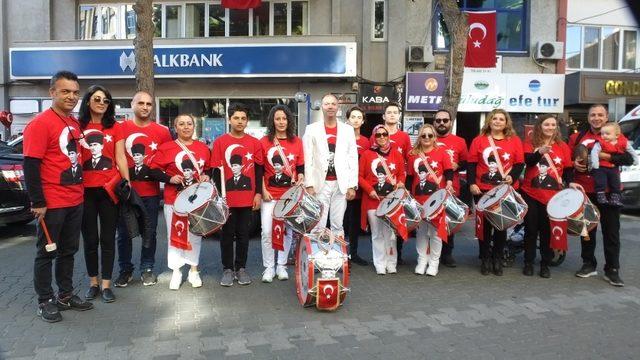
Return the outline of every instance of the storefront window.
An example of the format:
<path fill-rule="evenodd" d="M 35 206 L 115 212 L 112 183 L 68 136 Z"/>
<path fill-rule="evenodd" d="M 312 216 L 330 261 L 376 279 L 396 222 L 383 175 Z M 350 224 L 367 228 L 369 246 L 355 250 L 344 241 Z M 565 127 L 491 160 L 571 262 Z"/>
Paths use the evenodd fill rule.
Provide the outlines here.
<path fill-rule="evenodd" d="M 213 99 L 160 99 L 160 104 L 159 115 L 160 123 L 172 129 L 172 122 L 175 117 L 180 114 L 190 114 L 196 119 L 196 128 L 195 133 L 197 138 L 208 144 L 212 143 L 217 137 L 228 131 L 226 108 L 237 102 L 242 103 L 248 107 L 249 111 L 248 117 L 250 121 L 246 132 L 258 137 L 266 133 L 266 122 L 270 109 L 277 104 L 284 104 L 290 107 L 293 113 L 297 114 L 297 103 L 292 99 L 277 99 L 273 98 L 263 99 L 248 98 L 240 99 L 232 99 L 217 98 Z"/>
<path fill-rule="evenodd" d="M 274 19 L 273 24 L 274 22 L 274 28 L 273 35 L 280 36 L 287 36 L 287 3 L 274 3 L 273 5 Z"/>
<path fill-rule="evenodd" d="M 96 10 L 96 6 L 80 6 L 79 25 L 79 38 L 83 40 L 96 39 L 98 34 L 98 18 Z"/>
<path fill-rule="evenodd" d="M 190 4 L 186 4 L 185 31 L 185 37 L 204 37 L 205 33 L 205 7 L 204 3 L 194 3 Z"/>
<path fill-rule="evenodd" d="M 249 36 L 249 12 L 245 10 L 238 10 L 228 9 L 229 17 L 229 36 Z"/>
<path fill-rule="evenodd" d="M 497 34 L 497 50 L 500 52 L 513 52 L 511 51 L 523 52 L 528 50 L 527 39 L 528 24 L 526 10 L 528 6 L 526 0 L 458 0 L 459 7 L 464 11 L 492 10 L 496 10 Z M 438 5 L 435 10 L 434 23 L 434 30 L 435 38 L 433 42 L 434 49 L 443 50 L 448 50 L 449 46 L 449 35 L 443 19 L 440 7 Z"/>
<path fill-rule="evenodd" d="M 270 8 L 269 3 L 263 2 L 259 8 L 253 9 L 253 36 L 269 36 L 269 18 Z"/>
<path fill-rule="evenodd" d="M 116 39 L 117 37 L 118 24 L 117 13 L 117 8 L 112 6 L 102 6 L 101 9 L 102 39 Z"/>
<path fill-rule="evenodd" d="M 153 11 L 152 20 L 154 24 L 154 37 L 162 37 L 162 6 L 158 4 L 154 4 L 153 7 Z"/>
<path fill-rule="evenodd" d="M 226 16 L 225 9 L 221 5 L 217 4 L 209 5 L 209 18 L 208 22 L 209 26 L 209 36 L 216 36 L 225 37 L 225 32 Z"/>
<path fill-rule="evenodd" d="M 602 27 L 602 33 L 603 41 L 602 39 L 603 49 L 603 69 L 608 70 L 617 70 L 618 68 L 619 59 L 620 29 L 611 27 Z"/>
<path fill-rule="evenodd" d="M 373 4 L 373 9 L 372 40 L 377 41 L 382 41 L 386 40 L 386 9 L 385 0 L 375 0 Z"/>
<path fill-rule="evenodd" d="M 584 27 L 584 68 L 599 69 L 599 60 L 600 38 L 600 28 L 596 27 Z"/>
<path fill-rule="evenodd" d="M 132 5 L 126 5 L 125 10 L 125 33 L 127 39 L 131 39 L 135 38 L 136 34 L 136 15 Z"/>
<path fill-rule="evenodd" d="M 637 40 L 637 31 L 628 31 L 624 31 L 624 36 L 623 69 L 636 69 Z"/>

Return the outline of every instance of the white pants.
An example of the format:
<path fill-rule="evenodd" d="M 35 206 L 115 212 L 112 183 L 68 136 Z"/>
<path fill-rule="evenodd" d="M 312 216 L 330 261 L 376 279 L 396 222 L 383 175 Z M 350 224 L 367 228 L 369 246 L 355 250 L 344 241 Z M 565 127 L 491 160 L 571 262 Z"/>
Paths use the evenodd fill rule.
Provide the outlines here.
<path fill-rule="evenodd" d="M 377 272 L 384 272 L 387 270 L 395 270 L 397 265 L 397 251 L 396 236 L 392 228 L 383 220 L 375 215 L 375 209 L 367 211 L 368 222 L 371 230 L 372 250 L 373 262 Z"/>
<path fill-rule="evenodd" d="M 323 209 L 319 223 L 314 230 L 319 230 L 325 228 L 326 226 L 328 216 L 330 215 L 330 228 L 332 232 L 344 235 L 343 223 L 344 213 L 346 209 L 347 202 L 346 201 L 346 195 L 340 192 L 337 181 L 325 181 L 321 191 L 316 193 L 316 197 L 323 205 Z"/>
<path fill-rule="evenodd" d="M 437 230 L 429 221 L 422 220 L 416 232 L 416 248 L 418 256 L 418 264 L 425 264 L 430 267 L 434 267 L 437 271 L 442 248 L 442 241 L 437 235 Z"/>
<path fill-rule="evenodd" d="M 273 218 L 272 216 L 276 201 L 272 200 L 273 201 L 263 201 L 261 205 L 261 227 L 262 225 L 261 239 L 263 266 L 266 268 L 272 268 L 276 265 L 274 264 L 275 256 L 275 251 L 272 247 L 272 222 Z M 292 241 L 292 229 L 288 226 L 286 226 L 284 241 L 284 251 L 278 251 L 278 255 L 277 265 L 286 265 Z"/>
<path fill-rule="evenodd" d="M 171 245 L 170 237 L 171 229 L 171 222 L 173 211 L 173 206 L 164 204 L 164 213 L 167 229 L 167 237 L 168 251 L 167 253 L 168 267 L 173 270 L 177 270 L 186 264 L 193 266 L 197 266 L 199 263 L 199 258 L 201 249 L 202 237 L 189 232 L 188 233 L 188 240 L 192 247 L 192 250 L 185 250 L 176 248 Z"/>

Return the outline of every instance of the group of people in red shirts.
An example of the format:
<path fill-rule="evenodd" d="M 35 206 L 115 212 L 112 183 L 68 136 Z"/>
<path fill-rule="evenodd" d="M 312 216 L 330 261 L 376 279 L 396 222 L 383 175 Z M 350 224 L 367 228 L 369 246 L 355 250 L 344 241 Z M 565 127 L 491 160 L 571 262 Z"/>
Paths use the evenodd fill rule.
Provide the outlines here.
<path fill-rule="evenodd" d="M 263 282 L 288 279 L 287 261 L 292 242 L 292 229 L 275 223 L 272 214 L 276 201 L 293 186 L 303 186 L 324 205 L 318 228 L 330 227 L 332 231 L 345 233 L 343 224 L 346 218 L 351 262 L 361 265 L 369 264 L 357 253 L 360 230 L 371 229 L 373 265 L 379 275 L 396 273 L 404 240 L 374 213 L 381 200 L 395 189 L 405 188 L 422 204 L 439 188 L 460 194 L 460 171 L 467 169 L 467 183 L 476 200 L 485 192 L 504 182 L 520 190 L 530 208 L 525 219 L 525 275 L 532 275 L 538 233 L 541 251 L 540 276 L 549 277 L 549 231 L 545 205 L 565 182 L 584 189 L 595 200 L 593 182 L 584 159 L 572 160 L 570 148 L 581 144 L 589 148 L 600 142 L 599 131 L 608 119 L 605 106 L 593 106 L 589 112 L 589 131 L 573 134 L 568 147 L 560 138 L 557 118 L 550 115 L 540 116 L 533 130 L 532 143 L 521 144 L 508 113 L 497 108 L 488 115 L 480 134 L 467 149 L 464 139 L 452 134 L 453 119 L 447 110 L 436 111 L 434 123 L 421 126 L 415 144 L 411 144 L 408 134 L 400 130 L 401 107 L 395 103 L 385 105 L 382 124 L 375 127 L 369 139 L 359 132 L 366 116 L 357 106 L 347 112 L 348 125 L 337 120 L 338 100 L 333 94 L 322 97 L 323 120 L 307 126 L 303 139 L 297 136 L 295 117 L 287 106 L 275 105 L 268 115 L 266 136 L 259 140 L 245 133 L 250 109 L 238 103 L 228 107 L 229 132 L 215 139 L 212 148 L 194 138 L 195 119 L 185 113 L 174 118 L 175 140 L 167 128 L 153 121 L 153 95 L 139 90 L 132 99 L 133 119 L 122 122 L 115 121 L 115 105 L 108 89 L 95 84 L 82 97 L 78 120 L 71 115 L 81 96 L 77 75 L 63 70 L 52 77 L 50 85 L 52 107 L 35 117 L 24 131 L 25 179 L 37 225 L 37 251 L 34 266 L 34 284 L 38 299 L 37 314 L 48 323 L 62 320 L 60 310 L 90 310 L 94 305 L 74 294 L 72 280 L 74 260 L 82 233 L 89 288 L 85 296 L 88 301 L 99 297 L 107 303 L 117 300 L 111 288 L 116 247 L 120 272 L 113 285 L 125 288 L 133 278 L 132 238 L 141 234 L 140 277 L 144 286 L 156 285 L 155 262 L 157 214 L 160 210 L 160 182 L 165 182 L 163 212 L 167 228 L 168 264 L 173 273 L 168 287 L 176 291 L 183 282 L 182 266 L 189 265 L 187 280 L 193 287 L 203 286 L 198 269 L 202 237 L 189 232 L 186 222 L 174 209 L 176 198 L 181 190 L 195 183 L 214 181 L 219 189 L 224 188 L 230 216 L 221 231 L 222 286 L 247 285 L 253 280 L 246 269 L 251 212 L 261 209 Z M 415 233 L 418 262 L 414 273 L 436 276 L 440 262 L 454 268 L 453 235 L 442 238 L 431 224 L 423 220 Z M 612 285 L 623 286 L 619 274 L 619 206 L 600 202 L 606 262 L 604 275 Z M 507 233 L 485 225 L 480 247 L 481 273 L 502 275 L 502 255 Z M 585 278 L 596 274 L 594 229 L 589 241 L 582 241 L 583 268 L 575 274 Z M 603 153 L 600 158 L 618 167 L 634 161 L 627 152 Z M 117 203 L 125 201 L 136 210 L 124 215 Z M 51 286 L 53 261 L 58 294 Z M 273 243 L 276 237 L 284 239 L 276 254 Z M 524 168 L 524 181 L 519 178 Z"/>

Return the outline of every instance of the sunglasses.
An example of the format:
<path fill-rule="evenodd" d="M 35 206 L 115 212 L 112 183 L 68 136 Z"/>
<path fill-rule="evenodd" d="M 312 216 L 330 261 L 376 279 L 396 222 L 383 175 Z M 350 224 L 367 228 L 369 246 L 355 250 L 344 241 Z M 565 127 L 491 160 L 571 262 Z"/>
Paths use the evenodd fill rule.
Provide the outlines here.
<path fill-rule="evenodd" d="M 386 133 L 377 133 L 375 134 L 375 138 L 388 137 L 389 135 L 389 134 L 385 132 Z"/>
<path fill-rule="evenodd" d="M 436 123 L 441 123 L 446 124 L 450 122 L 450 119 L 446 118 L 437 118 L 433 121 Z"/>
<path fill-rule="evenodd" d="M 95 97 L 93 97 L 92 100 L 95 103 L 101 103 L 107 105 L 109 105 L 111 102 L 111 100 L 107 98 Z"/>
<path fill-rule="evenodd" d="M 420 135 L 420 137 L 425 139 L 427 138 L 431 139 L 435 137 L 436 136 L 432 133 L 424 133 Z"/>

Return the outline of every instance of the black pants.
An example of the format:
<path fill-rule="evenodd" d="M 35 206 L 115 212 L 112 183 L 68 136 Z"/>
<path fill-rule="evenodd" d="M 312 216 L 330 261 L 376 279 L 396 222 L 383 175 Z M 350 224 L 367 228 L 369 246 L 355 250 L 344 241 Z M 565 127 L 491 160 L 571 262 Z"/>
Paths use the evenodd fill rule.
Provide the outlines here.
<path fill-rule="evenodd" d="M 483 259 L 488 259 L 493 257 L 495 259 L 501 259 L 504 253 L 504 249 L 506 242 L 506 230 L 502 231 L 497 230 L 485 217 L 483 228 L 483 236 L 484 240 L 479 240 L 480 257 Z M 475 195 L 474 196 L 475 203 L 477 204 L 481 196 Z"/>
<path fill-rule="evenodd" d="M 598 204 L 595 198 L 595 194 L 588 194 L 590 199 L 597 207 L 600 213 L 600 225 L 602 229 L 603 245 L 604 249 L 605 263 L 604 270 L 619 269 L 620 239 L 619 233 L 620 229 L 620 208 L 607 205 L 609 204 L 602 205 Z M 589 240 L 585 240 L 585 238 L 581 238 L 581 255 L 583 263 L 592 265 L 595 267 L 597 263 L 595 256 L 597 230 L 596 226 L 589 234 Z"/>
<path fill-rule="evenodd" d="M 350 255 L 357 255 L 358 251 L 358 243 L 360 232 L 361 203 L 361 199 L 352 199 L 354 200 L 347 201 L 347 205 L 345 213 L 344 221 L 345 227 L 349 241 L 349 251 Z"/>
<path fill-rule="evenodd" d="M 38 298 L 39 303 L 44 302 L 54 297 L 54 291 L 51 285 L 52 279 L 52 266 L 55 259 L 55 277 L 59 296 L 64 297 L 73 294 L 73 284 L 74 256 L 79 247 L 79 238 L 82 219 L 83 204 L 72 207 L 53 209 L 48 209 L 44 218 L 45 223 L 52 241 L 56 243 L 57 251 L 48 252 L 44 249 L 47 241 L 41 225 L 37 224 L 37 251 L 34 263 L 34 285 Z"/>
<path fill-rule="evenodd" d="M 236 271 L 241 268 L 245 268 L 247 261 L 249 234 L 252 217 L 252 211 L 250 207 L 240 207 L 238 208 L 230 208 L 229 218 L 222 229 L 222 238 L 220 243 L 223 268 L 224 270 L 229 269 Z M 234 255 L 234 240 L 235 242 L 235 258 Z"/>
<path fill-rule="evenodd" d="M 118 210 L 116 205 L 112 201 L 103 188 L 85 188 L 84 199 L 84 208 L 82 224 L 82 231 L 84 250 L 84 254 L 87 271 L 89 277 L 97 277 L 99 268 L 98 263 L 98 250 L 100 247 L 101 257 L 101 270 L 102 280 L 111 280 L 113 271 L 115 255 L 115 240 L 116 228 L 118 217 Z M 98 217 L 99 219 L 99 230 L 98 227 Z"/>
<path fill-rule="evenodd" d="M 441 258 L 448 257 L 452 256 L 452 254 L 454 247 L 454 242 L 455 234 L 452 234 L 448 236 L 447 242 L 443 241 L 442 245 Z"/>
<path fill-rule="evenodd" d="M 553 256 L 550 246 L 550 229 L 549 218 L 547 214 L 546 205 L 536 200 L 522 191 L 522 196 L 528 206 L 528 210 L 524 220 L 525 227 L 524 242 L 524 251 L 525 249 L 524 259 L 525 263 L 533 263 L 536 257 L 536 246 L 539 234 L 540 244 L 541 265 L 549 265 Z"/>
<path fill-rule="evenodd" d="M 605 192 L 607 188 L 613 193 L 620 193 L 621 185 L 620 175 L 620 171 L 618 167 L 603 167 L 601 166 L 597 169 L 592 169 L 592 176 L 594 177 L 595 187 L 595 192 Z"/>

